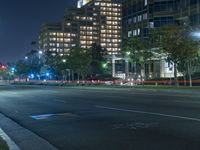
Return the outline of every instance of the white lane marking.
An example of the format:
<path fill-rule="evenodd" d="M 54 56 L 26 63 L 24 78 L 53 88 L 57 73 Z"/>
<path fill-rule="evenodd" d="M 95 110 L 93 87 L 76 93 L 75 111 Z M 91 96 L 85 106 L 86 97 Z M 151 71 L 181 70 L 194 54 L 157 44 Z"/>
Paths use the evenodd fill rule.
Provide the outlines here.
<path fill-rule="evenodd" d="M 196 121 L 200 122 L 200 119 L 196 118 L 187 117 L 183 116 L 172 115 L 159 113 L 151 112 L 141 111 L 126 109 L 119 108 L 109 107 L 97 105 L 95 106 L 98 108 L 111 110 L 120 111 L 128 112 L 137 113 L 143 114 L 154 115 L 168 117 L 181 119 L 188 120 Z"/>

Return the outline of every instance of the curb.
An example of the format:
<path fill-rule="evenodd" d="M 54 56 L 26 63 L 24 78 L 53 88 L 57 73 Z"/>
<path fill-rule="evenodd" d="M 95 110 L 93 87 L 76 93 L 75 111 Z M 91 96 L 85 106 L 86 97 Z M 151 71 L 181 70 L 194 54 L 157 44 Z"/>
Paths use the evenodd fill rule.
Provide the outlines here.
<path fill-rule="evenodd" d="M 9 150 L 21 150 L 9 136 L 0 128 L 0 137 L 4 138 L 2 139 L 5 140 L 9 148 Z"/>

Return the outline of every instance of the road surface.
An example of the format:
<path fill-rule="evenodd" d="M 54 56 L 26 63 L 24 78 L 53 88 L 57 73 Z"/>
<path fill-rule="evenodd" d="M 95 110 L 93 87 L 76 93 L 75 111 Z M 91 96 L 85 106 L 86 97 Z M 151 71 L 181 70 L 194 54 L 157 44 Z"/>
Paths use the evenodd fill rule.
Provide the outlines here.
<path fill-rule="evenodd" d="M 0 112 L 13 120 L 22 126 L 46 140 L 58 149 L 63 150 L 200 150 L 200 92 L 168 91 L 127 89 L 107 88 L 79 88 L 75 87 L 68 88 L 64 87 L 16 86 L 2 86 L 0 89 Z M 18 146 L 20 147 L 20 142 Z"/>

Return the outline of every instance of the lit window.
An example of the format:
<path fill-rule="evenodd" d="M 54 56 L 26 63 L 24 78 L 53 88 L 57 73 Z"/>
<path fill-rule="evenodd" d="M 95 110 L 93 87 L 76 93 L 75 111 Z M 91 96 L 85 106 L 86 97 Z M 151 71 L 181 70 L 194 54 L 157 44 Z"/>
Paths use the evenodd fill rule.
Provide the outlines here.
<path fill-rule="evenodd" d="M 146 13 L 144 14 L 143 15 L 143 20 L 147 20 L 147 13 Z"/>
<path fill-rule="evenodd" d="M 99 4 L 99 2 L 95 2 L 95 5 L 98 6 Z"/>
<path fill-rule="evenodd" d="M 134 17 L 133 19 L 133 23 L 136 23 L 137 21 L 137 17 Z"/>
<path fill-rule="evenodd" d="M 142 15 L 139 15 L 138 18 L 138 22 L 142 21 Z"/>
<path fill-rule="evenodd" d="M 140 29 L 138 27 L 137 33 L 138 31 L 138 35 L 140 35 Z"/>
<path fill-rule="evenodd" d="M 131 37 L 132 35 L 132 31 L 128 31 L 128 37 Z"/>
<path fill-rule="evenodd" d="M 150 28 L 154 28 L 154 22 L 149 22 L 149 24 Z"/>
<path fill-rule="evenodd" d="M 133 36 L 136 36 L 137 34 L 137 30 L 133 30 Z"/>

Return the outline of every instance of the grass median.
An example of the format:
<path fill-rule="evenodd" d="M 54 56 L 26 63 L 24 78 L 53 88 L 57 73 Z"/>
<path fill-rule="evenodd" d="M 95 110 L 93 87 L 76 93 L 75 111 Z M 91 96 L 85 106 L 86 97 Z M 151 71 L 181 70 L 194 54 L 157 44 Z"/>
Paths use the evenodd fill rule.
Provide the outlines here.
<path fill-rule="evenodd" d="M 6 142 L 0 137 L 0 150 L 9 150 L 9 148 Z"/>

